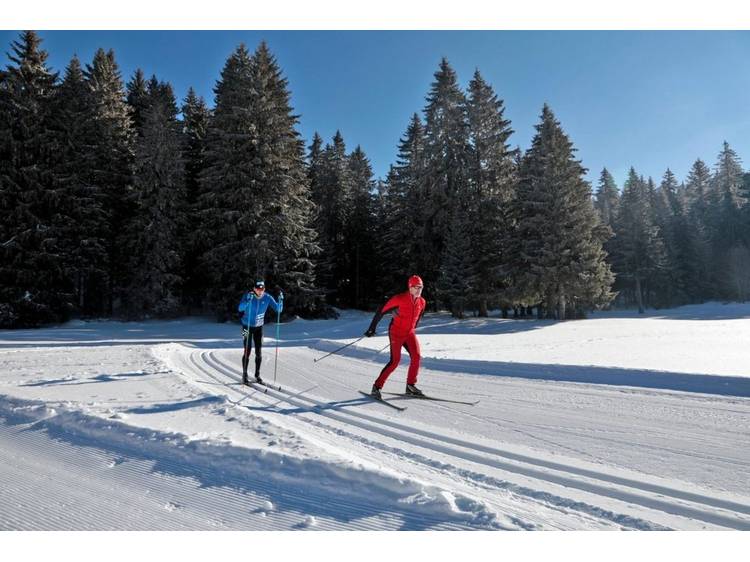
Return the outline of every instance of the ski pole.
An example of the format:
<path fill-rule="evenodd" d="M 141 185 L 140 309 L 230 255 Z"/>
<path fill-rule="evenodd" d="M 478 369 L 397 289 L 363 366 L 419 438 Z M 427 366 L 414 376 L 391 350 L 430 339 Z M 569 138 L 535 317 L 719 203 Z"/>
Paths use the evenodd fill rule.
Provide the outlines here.
<path fill-rule="evenodd" d="M 279 343 L 280 322 L 280 306 L 277 310 L 276 336 L 276 350 L 274 370 L 274 382 L 276 382 L 276 378 L 278 361 Z M 283 293 L 281 290 L 279 293 L 279 299 L 280 303 L 283 303 Z"/>
<path fill-rule="evenodd" d="M 366 336 L 362 336 L 356 340 L 345 345 L 327 354 L 322 357 L 315 359 L 314 358 L 314 362 L 317 362 L 344 349 L 358 342 L 364 338 Z"/>
<path fill-rule="evenodd" d="M 247 365 L 249 365 L 249 346 L 250 338 L 249 321 L 250 323 L 249 314 L 249 310 L 247 310 L 245 314 L 248 316 L 248 323 L 247 327 L 243 327 L 244 347 L 243 368 L 243 377 L 247 369 Z M 245 330 L 247 333 L 247 335 L 244 334 Z M 246 366 L 245 361 L 248 361 Z"/>

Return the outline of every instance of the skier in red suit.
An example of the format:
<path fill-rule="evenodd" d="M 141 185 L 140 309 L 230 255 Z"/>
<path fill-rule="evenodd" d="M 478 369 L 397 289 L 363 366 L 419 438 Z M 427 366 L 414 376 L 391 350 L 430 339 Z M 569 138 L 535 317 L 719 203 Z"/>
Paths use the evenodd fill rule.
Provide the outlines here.
<path fill-rule="evenodd" d="M 420 296 L 423 286 L 422 278 L 414 274 L 408 281 L 408 291 L 392 296 L 377 312 L 364 336 L 370 337 L 374 335 L 378 324 L 382 317 L 389 312 L 393 312 L 393 318 L 389 326 L 390 352 L 390 359 L 373 385 L 371 393 L 375 398 L 381 398 L 381 390 L 390 374 L 398 367 L 401 357 L 402 345 L 410 355 L 410 363 L 407 376 L 406 394 L 416 396 L 423 396 L 422 392 L 416 387 L 421 356 L 419 342 L 415 334 L 415 330 L 426 308 L 426 300 Z"/>

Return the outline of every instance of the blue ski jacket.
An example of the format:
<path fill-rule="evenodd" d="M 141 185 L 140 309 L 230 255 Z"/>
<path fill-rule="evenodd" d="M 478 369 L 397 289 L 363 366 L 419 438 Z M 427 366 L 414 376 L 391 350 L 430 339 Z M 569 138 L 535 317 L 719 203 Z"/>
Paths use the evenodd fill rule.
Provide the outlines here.
<path fill-rule="evenodd" d="M 241 319 L 242 327 L 258 327 L 263 326 L 266 312 L 269 305 L 279 314 L 283 311 L 283 301 L 279 303 L 269 294 L 265 292 L 259 299 L 253 292 L 244 294 L 238 306 L 238 311 L 243 313 Z"/>

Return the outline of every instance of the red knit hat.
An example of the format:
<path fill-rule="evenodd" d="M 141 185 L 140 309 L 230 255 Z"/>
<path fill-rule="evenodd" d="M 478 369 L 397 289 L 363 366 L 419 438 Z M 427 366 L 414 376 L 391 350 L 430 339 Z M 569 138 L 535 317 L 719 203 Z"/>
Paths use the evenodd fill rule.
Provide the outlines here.
<path fill-rule="evenodd" d="M 410 288 L 414 286 L 423 286 L 423 282 L 421 278 L 421 277 L 414 275 L 409 278 L 408 283 L 408 287 Z"/>

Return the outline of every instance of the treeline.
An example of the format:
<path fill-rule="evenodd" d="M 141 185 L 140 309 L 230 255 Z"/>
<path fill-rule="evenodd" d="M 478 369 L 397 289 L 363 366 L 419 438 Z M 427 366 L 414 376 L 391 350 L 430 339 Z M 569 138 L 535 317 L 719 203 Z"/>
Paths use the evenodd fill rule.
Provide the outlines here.
<path fill-rule="evenodd" d="M 421 116 L 415 113 L 399 143 L 398 158 L 385 179 L 376 181 L 363 148 L 349 151 L 340 132 L 327 143 L 316 133 L 308 147 L 300 137 L 286 79 L 265 42 L 252 53 L 242 44 L 228 58 L 216 84 L 213 109 L 191 89 L 179 106 L 170 84 L 138 71 L 124 84 L 112 51 L 99 50 L 85 67 L 74 56 L 61 77 L 48 67 L 39 36 L 27 31 L 11 44 L 10 63 L 0 76 L 0 328 L 35 326 L 76 316 L 136 319 L 211 312 L 221 321 L 233 318 L 239 297 L 255 278 L 264 278 L 272 293 L 282 287 L 287 295 L 285 313 L 311 317 L 330 315 L 333 307 L 373 308 L 387 295 L 403 289 L 407 276 L 418 272 L 426 282 L 425 295 L 433 307 L 447 307 L 459 318 L 471 310 L 484 316 L 491 307 L 523 316 L 533 307 L 541 318 L 580 318 L 589 309 L 608 305 L 616 295 L 623 303 L 662 306 L 713 298 L 745 298 L 747 293 L 748 185 L 735 154 L 726 145 L 714 174 L 698 162 L 686 184 L 678 185 L 671 173 L 658 188 L 633 172 L 621 194 L 605 169 L 595 199 L 575 149 L 549 107 L 544 106 L 531 147 L 524 153 L 509 144 L 513 132 L 502 102 L 477 70 L 465 92 L 446 59 L 438 67 Z"/>
<path fill-rule="evenodd" d="M 667 169 L 658 187 L 652 178 L 645 179 L 632 167 L 620 192 L 610 174 L 606 169 L 602 170 L 594 201 L 604 223 L 612 228 L 615 236 L 604 244 L 617 275 L 615 287 L 618 291 L 617 304 L 629 306 L 637 305 L 642 312 L 645 307 L 666 307 L 715 299 L 745 301 L 750 295 L 750 174 L 744 173 L 737 155 L 725 141 L 712 171 L 701 159 L 696 160 L 684 182 L 679 182 L 671 170 Z"/>

